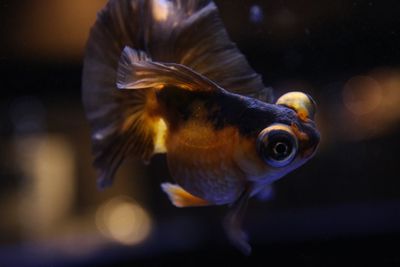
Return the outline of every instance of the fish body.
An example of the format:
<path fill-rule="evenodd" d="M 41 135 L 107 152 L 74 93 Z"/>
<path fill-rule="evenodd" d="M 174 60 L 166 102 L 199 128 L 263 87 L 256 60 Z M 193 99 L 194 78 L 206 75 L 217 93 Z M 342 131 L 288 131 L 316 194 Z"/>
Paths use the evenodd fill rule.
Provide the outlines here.
<path fill-rule="evenodd" d="M 273 182 L 306 162 L 315 153 L 319 140 L 319 134 L 313 119 L 316 105 L 310 96 L 300 92 L 287 93 L 272 104 L 272 90 L 263 85 L 261 78 L 249 65 L 244 57 L 230 40 L 219 18 L 217 8 L 212 1 L 189 0 L 185 1 L 169 1 L 111 0 L 99 14 L 88 41 L 83 73 L 83 100 L 88 119 L 92 127 L 92 140 L 95 159 L 94 164 L 99 171 L 99 185 L 103 187 L 111 184 L 116 170 L 126 157 L 133 156 L 148 162 L 154 154 L 165 153 L 173 183 L 163 183 L 162 187 L 174 205 L 180 207 L 231 204 L 233 210 L 227 215 L 226 226 L 228 235 L 239 248 L 248 253 L 250 248 L 244 238 L 240 229 L 240 223 L 247 199 L 259 193 Z"/>
<path fill-rule="evenodd" d="M 193 92 L 172 88 L 167 88 L 157 94 L 157 100 L 160 104 L 162 117 L 167 123 L 169 129 L 165 139 L 168 163 L 171 174 L 177 183 L 190 193 L 203 199 L 213 204 L 227 204 L 232 203 L 240 196 L 247 184 L 251 186 L 253 195 L 270 183 L 286 174 L 292 168 L 274 168 L 266 164 L 258 154 L 256 146 L 258 134 L 265 128 L 273 124 L 298 125 L 302 124 L 295 111 L 282 106 L 265 103 L 256 99 L 230 93 L 222 88 L 215 92 Z M 303 145 L 313 149 L 317 144 L 313 143 Z M 310 125 L 308 130 L 312 133 L 314 125 Z"/>

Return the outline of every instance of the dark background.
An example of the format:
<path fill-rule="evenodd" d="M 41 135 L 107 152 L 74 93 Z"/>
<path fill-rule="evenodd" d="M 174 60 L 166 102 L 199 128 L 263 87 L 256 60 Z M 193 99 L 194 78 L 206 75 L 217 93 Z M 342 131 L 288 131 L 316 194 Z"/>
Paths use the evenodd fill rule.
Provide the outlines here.
<path fill-rule="evenodd" d="M 0 154 L 0 266 L 153 266 L 184 265 L 193 266 L 221 264 L 230 266 L 234 263 L 255 266 L 341 266 L 400 266 L 400 181 L 399 177 L 400 117 L 400 2 L 395 0 L 377 1 L 319 1 L 315 0 L 295 1 L 216 1 L 228 31 L 255 70 L 262 74 L 265 85 L 274 87 L 276 96 L 291 90 L 302 90 L 313 96 L 318 104 L 317 122 L 322 134 L 322 141 L 317 155 L 309 163 L 275 183 L 272 194 L 266 203 L 255 199 L 250 202 L 244 226 L 253 246 L 253 254 L 247 258 L 231 247 L 224 234 L 220 223 L 228 207 L 212 207 L 192 209 L 178 209 L 172 206 L 159 188 L 160 183 L 170 179 L 163 156 L 156 156 L 148 167 L 128 160 L 120 170 L 115 185 L 105 191 L 96 191 L 95 173 L 91 166 L 89 130 L 81 104 L 81 75 L 83 51 L 89 28 L 105 1 L 53 0 L 18 1 L 4 0 L 0 2 Z M 151 219 L 151 234 L 135 244 L 127 244 L 104 230 L 98 221 L 102 208 L 115 201 L 144 209 Z M 121 216 L 122 223 L 130 219 Z"/>

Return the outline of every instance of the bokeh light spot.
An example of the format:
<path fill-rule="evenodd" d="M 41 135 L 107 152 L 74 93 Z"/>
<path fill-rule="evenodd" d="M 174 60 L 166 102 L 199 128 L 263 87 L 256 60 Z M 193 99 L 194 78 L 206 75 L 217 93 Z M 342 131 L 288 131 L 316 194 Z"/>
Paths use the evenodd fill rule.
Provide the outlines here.
<path fill-rule="evenodd" d="M 106 237 L 114 241 L 127 245 L 133 245 L 138 244 L 145 240 L 149 235 L 151 231 L 151 220 L 149 215 L 144 208 L 130 198 L 122 196 L 111 199 L 100 207 L 96 214 L 96 224 L 100 232 Z"/>
<path fill-rule="evenodd" d="M 355 76 L 348 81 L 345 85 L 343 89 L 343 102 L 345 106 L 349 111 L 355 115 L 359 116 L 368 114 L 374 111 L 378 108 L 382 101 L 382 89 L 380 85 L 376 80 L 369 76 Z"/>

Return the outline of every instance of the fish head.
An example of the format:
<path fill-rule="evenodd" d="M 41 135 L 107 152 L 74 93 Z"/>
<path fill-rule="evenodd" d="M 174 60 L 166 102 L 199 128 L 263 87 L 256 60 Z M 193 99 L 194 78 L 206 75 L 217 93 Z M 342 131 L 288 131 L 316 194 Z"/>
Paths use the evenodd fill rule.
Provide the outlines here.
<path fill-rule="evenodd" d="M 320 139 L 320 135 L 318 130 L 314 121 L 314 117 L 316 110 L 316 105 L 313 99 L 309 96 L 300 92 L 291 92 L 284 95 L 277 100 L 275 105 L 273 105 L 274 121 L 264 125 L 255 137 L 256 153 L 258 158 L 257 161 L 261 171 L 255 179 L 262 183 L 270 183 L 282 177 L 307 162 L 316 152 Z"/>

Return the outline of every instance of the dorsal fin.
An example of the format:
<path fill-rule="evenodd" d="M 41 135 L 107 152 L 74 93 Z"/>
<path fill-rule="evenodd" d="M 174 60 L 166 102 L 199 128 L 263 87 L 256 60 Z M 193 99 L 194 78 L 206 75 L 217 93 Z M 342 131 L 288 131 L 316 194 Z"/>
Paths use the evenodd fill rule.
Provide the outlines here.
<path fill-rule="evenodd" d="M 183 65 L 174 63 L 167 63 L 153 62 L 144 52 L 135 50 L 129 47 L 125 47 L 122 54 L 117 73 L 117 87 L 120 89 L 138 89 L 161 88 L 168 86 L 178 87 L 185 90 L 196 91 L 207 91 L 222 90 L 216 84 L 202 75 Z"/>
<path fill-rule="evenodd" d="M 220 18 L 218 9 L 214 2 L 209 0 L 173 0 L 169 1 L 161 0 L 152 0 L 150 6 L 152 12 L 163 8 L 165 16 L 163 20 L 158 20 L 153 17 L 146 17 L 152 26 L 145 29 L 145 42 L 154 61 L 179 63 L 186 66 L 203 75 L 225 89 L 235 93 L 257 98 L 264 101 L 272 102 L 272 92 L 271 88 L 265 87 L 263 83 L 260 75 L 253 70 L 244 56 L 235 44 L 231 40 Z M 169 4 L 159 6 L 159 4 L 165 2 Z"/>

